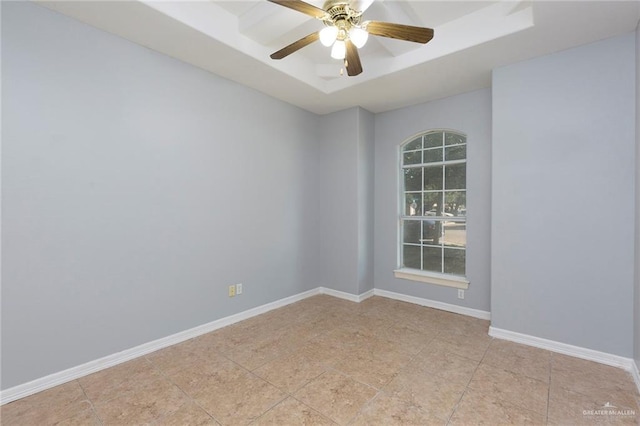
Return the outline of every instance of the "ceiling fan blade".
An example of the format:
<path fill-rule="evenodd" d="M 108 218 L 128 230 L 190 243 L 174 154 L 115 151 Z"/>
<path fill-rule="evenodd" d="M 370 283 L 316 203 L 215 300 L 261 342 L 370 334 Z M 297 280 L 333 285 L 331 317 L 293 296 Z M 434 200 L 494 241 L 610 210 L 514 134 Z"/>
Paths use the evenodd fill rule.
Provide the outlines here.
<path fill-rule="evenodd" d="M 268 1 L 297 11 L 319 19 L 327 19 L 330 17 L 328 13 L 321 9 L 300 0 L 268 0 Z"/>
<path fill-rule="evenodd" d="M 345 40 L 346 50 L 346 64 L 347 74 L 350 76 L 355 76 L 359 74 L 363 71 L 359 56 L 358 51 L 355 45 L 351 41 L 347 39 Z"/>
<path fill-rule="evenodd" d="M 319 32 L 315 32 L 304 37 L 289 45 L 270 55 L 271 59 L 281 59 L 312 43 L 319 39 Z"/>
<path fill-rule="evenodd" d="M 399 24 L 376 21 L 368 21 L 364 23 L 365 30 L 373 35 L 420 43 L 424 44 L 430 41 L 433 37 L 434 33 L 433 29 Z"/>

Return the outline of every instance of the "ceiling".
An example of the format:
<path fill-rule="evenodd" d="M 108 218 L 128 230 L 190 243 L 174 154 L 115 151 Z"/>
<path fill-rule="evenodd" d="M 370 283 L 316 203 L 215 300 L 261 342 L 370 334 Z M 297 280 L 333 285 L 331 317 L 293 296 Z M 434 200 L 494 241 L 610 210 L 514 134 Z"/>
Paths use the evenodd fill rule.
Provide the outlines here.
<path fill-rule="evenodd" d="M 264 0 L 134 1 L 47 1 L 39 2 L 44 6 L 157 51 L 181 60 L 315 113 L 324 114 L 359 105 L 374 113 L 382 112 L 490 86 L 492 69 L 505 65 L 632 31 L 636 28 L 640 15 L 640 1 L 489 1 L 375 0 L 364 13 L 363 18 L 434 28 L 435 38 L 426 45 L 372 36 L 359 52 L 364 72 L 356 77 L 340 76 L 341 61 L 330 58 L 330 49 L 317 42 L 281 60 L 272 60 L 268 55 L 296 40 L 323 27 L 322 21 Z M 324 0 L 308 0 L 310 4 L 322 8 Z"/>

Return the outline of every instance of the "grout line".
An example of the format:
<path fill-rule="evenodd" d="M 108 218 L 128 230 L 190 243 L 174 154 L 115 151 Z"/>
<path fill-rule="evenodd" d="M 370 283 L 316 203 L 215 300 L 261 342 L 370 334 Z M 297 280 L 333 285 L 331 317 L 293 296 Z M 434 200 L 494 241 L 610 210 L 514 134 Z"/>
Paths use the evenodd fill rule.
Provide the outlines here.
<path fill-rule="evenodd" d="M 95 408 L 95 406 L 93 402 L 88 396 L 84 387 L 77 378 L 75 381 L 81 389 L 87 400 L 90 404 L 91 409 L 101 425 L 105 425 L 102 419 L 98 414 Z"/>
<path fill-rule="evenodd" d="M 290 397 L 298 402 L 316 413 L 322 417 L 327 419 L 335 423 L 330 417 L 326 415 L 315 409 L 309 405 L 305 403 L 299 399 L 292 395 Z"/>
<path fill-rule="evenodd" d="M 552 371 L 552 367 L 554 352 L 550 352 L 548 367 L 548 373 L 547 402 L 546 418 L 545 420 L 547 425 L 549 422 L 549 412 L 551 396 L 551 389 Z"/>
<path fill-rule="evenodd" d="M 378 390 L 376 394 L 370 399 L 364 403 L 362 407 L 355 413 L 355 415 L 346 422 L 346 425 L 349 425 L 358 418 L 359 415 L 363 414 L 366 409 L 372 404 L 373 404 L 375 400 L 379 398 L 383 392 L 381 391 L 383 390 Z"/>
<path fill-rule="evenodd" d="M 144 357 L 162 377 L 177 388 L 195 405 L 201 409 L 209 416 L 217 422 L 217 423 L 222 424 L 217 418 L 208 411 L 196 400 L 188 393 L 172 380 L 170 376 L 161 368 L 148 358 L 148 355 L 145 355 Z M 154 420 L 154 424 L 161 420 L 174 413 L 179 409 L 185 405 L 183 405 L 176 410 L 165 414 Z M 191 364 L 188 364 L 176 372 L 176 373 L 188 368 Z M 212 349 L 215 353 L 219 355 L 225 357 L 215 349 Z"/>
<path fill-rule="evenodd" d="M 193 404 L 197 406 L 201 409 L 208 415 L 221 425 L 222 423 L 197 402 L 194 398 L 177 384 L 161 369 L 154 364 L 154 366 L 165 379 L 181 391 Z M 156 423 L 160 420 L 165 418 L 170 415 L 176 412 L 177 410 L 167 413 L 166 413 L 153 421 Z M 182 408 L 184 405 L 178 408 L 178 409 Z"/>
<path fill-rule="evenodd" d="M 469 389 L 469 385 L 483 361 L 493 342 L 493 338 L 490 343 L 485 350 L 482 357 L 478 363 L 465 388 L 462 394 L 456 404 L 455 404 L 453 409 L 446 422 L 447 425 L 449 425 L 461 402 L 464 397 Z"/>

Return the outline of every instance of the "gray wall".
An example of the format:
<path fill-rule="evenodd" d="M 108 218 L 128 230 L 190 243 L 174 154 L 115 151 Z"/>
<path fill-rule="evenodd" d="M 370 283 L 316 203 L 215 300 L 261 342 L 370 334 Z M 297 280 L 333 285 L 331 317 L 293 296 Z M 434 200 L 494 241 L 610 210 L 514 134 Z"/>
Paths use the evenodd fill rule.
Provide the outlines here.
<path fill-rule="evenodd" d="M 490 273 L 491 179 L 491 97 L 490 90 L 486 89 L 376 115 L 375 128 L 375 250 L 374 260 L 375 287 L 408 295 L 430 299 L 486 311 L 490 310 Z M 464 300 L 457 299 L 457 289 L 398 279 L 393 276 L 393 270 L 397 268 L 398 182 L 398 150 L 401 143 L 416 133 L 439 128 L 455 129 L 468 135 L 467 189 L 468 218 L 467 231 L 467 276 L 471 283 Z"/>
<path fill-rule="evenodd" d="M 320 217 L 319 221 L 320 237 L 319 274 L 321 286 L 357 295 L 373 288 L 373 128 L 374 118 L 373 114 L 361 108 L 352 108 L 319 117 L 320 128 L 319 159 L 320 169 L 318 174 L 319 188 L 318 194 Z"/>
<path fill-rule="evenodd" d="M 635 49 L 636 65 L 636 145 L 635 168 L 636 176 L 635 183 L 635 254 L 634 263 L 635 267 L 634 312 L 634 356 L 637 368 L 640 368 L 640 23 L 636 31 Z"/>
<path fill-rule="evenodd" d="M 355 295 L 376 288 L 493 312 L 493 326 L 626 356 L 633 356 L 633 196 L 640 193 L 637 173 L 634 193 L 634 119 L 639 126 L 640 95 L 635 95 L 634 57 L 640 57 L 632 34 L 496 70 L 494 77 L 494 143 L 492 147 L 492 92 L 487 89 L 377 115 L 355 108 L 319 117 L 31 4 L 3 2 L 2 7 L 2 150 L 2 385 L 3 389 L 321 285 Z M 468 274 L 471 284 L 464 300 L 456 299 L 456 289 L 395 279 L 392 272 L 397 266 L 398 146 L 411 135 L 434 128 L 453 128 L 468 135 Z M 640 270 L 635 280 L 635 359 L 640 359 Z M 226 295 L 228 284 L 244 282 L 245 294 L 230 300 Z M 640 157 L 640 129 L 635 140 Z"/>
<path fill-rule="evenodd" d="M 316 183 L 318 147 L 317 116 L 29 3 L 2 2 L 2 220 L 2 385 L 3 389 L 315 287 L 318 241 Z M 244 282 L 244 295 L 228 299 L 227 285 Z"/>
<path fill-rule="evenodd" d="M 318 172 L 318 209 L 320 213 L 319 223 L 320 235 L 317 241 L 309 241 L 309 244 L 319 244 L 320 250 L 318 260 L 320 285 L 329 288 L 353 294 L 358 293 L 358 178 L 357 160 L 358 156 L 358 129 L 357 124 L 358 108 L 345 110 L 319 117 L 320 128 L 319 155 L 318 161 L 321 166 Z"/>
<path fill-rule="evenodd" d="M 627 357 L 633 354 L 634 193 L 635 69 L 634 35 L 630 34 L 493 70 L 492 291 L 492 323 L 495 327 Z"/>
<path fill-rule="evenodd" d="M 358 156 L 357 160 L 358 174 L 358 289 L 357 294 L 362 294 L 374 288 L 373 264 L 374 256 L 374 132 L 374 115 L 366 110 L 359 108 L 357 117 L 358 129 Z"/>

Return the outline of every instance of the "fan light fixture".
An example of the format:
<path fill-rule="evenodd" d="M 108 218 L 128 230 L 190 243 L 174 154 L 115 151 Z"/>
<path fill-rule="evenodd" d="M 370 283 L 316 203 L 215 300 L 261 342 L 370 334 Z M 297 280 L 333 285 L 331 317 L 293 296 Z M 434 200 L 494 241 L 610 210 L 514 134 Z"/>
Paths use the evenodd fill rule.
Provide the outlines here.
<path fill-rule="evenodd" d="M 327 26 L 321 30 L 319 34 L 320 41 L 324 46 L 328 47 L 332 45 L 336 41 L 338 34 L 338 28 L 334 26 Z"/>
<path fill-rule="evenodd" d="M 358 27 L 352 27 L 349 32 L 349 38 L 357 48 L 362 48 L 366 43 L 368 39 L 368 32 Z"/>
<path fill-rule="evenodd" d="M 320 41 L 324 46 L 328 47 L 333 45 L 332 52 L 332 57 L 336 59 L 344 59 L 345 47 L 335 47 L 336 43 L 341 42 L 344 46 L 344 40 L 348 38 L 358 48 L 362 48 L 366 43 L 368 39 L 368 34 L 364 29 L 353 26 L 347 31 L 341 30 L 334 26 L 327 26 L 319 32 L 319 37 Z M 348 33 L 348 37 L 344 36 Z"/>
<path fill-rule="evenodd" d="M 369 34 L 377 36 L 425 44 L 433 38 L 434 30 L 429 28 L 377 21 L 362 21 L 362 13 L 374 0 L 326 0 L 322 9 L 301 0 L 268 0 L 268 1 L 302 13 L 322 21 L 326 26 L 321 30 L 310 34 L 269 55 L 272 59 L 279 60 L 318 40 L 326 47 L 332 46 L 330 57 L 344 61 L 344 66 L 349 76 L 359 75 L 363 70 L 358 51 L 367 41 Z"/>
<path fill-rule="evenodd" d="M 334 44 L 333 45 L 331 52 L 331 57 L 335 59 L 343 60 L 345 57 L 346 53 L 346 49 L 345 42 L 342 40 L 336 40 Z"/>

